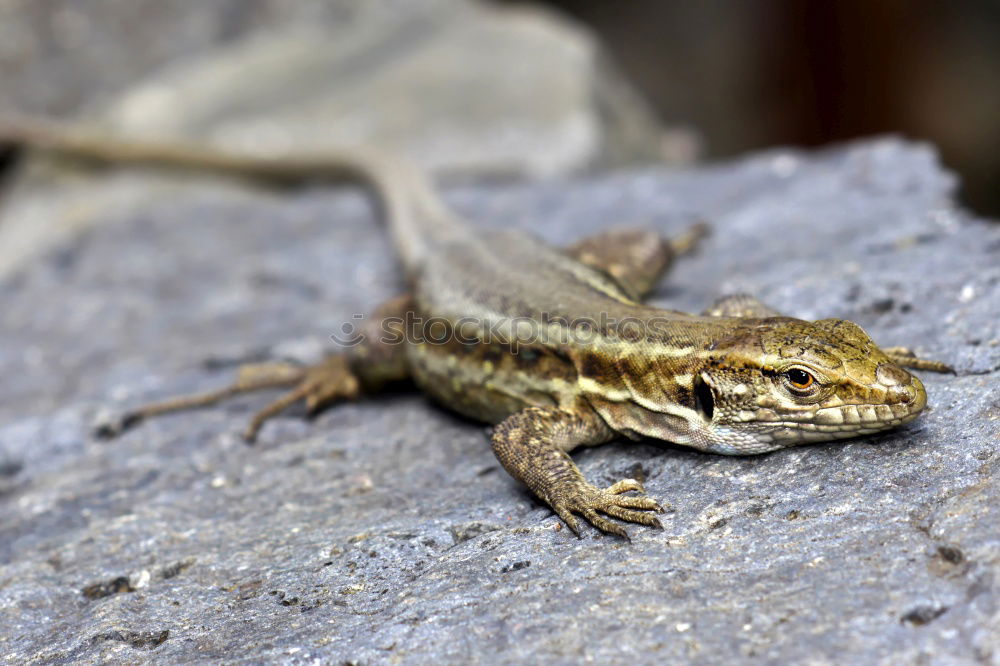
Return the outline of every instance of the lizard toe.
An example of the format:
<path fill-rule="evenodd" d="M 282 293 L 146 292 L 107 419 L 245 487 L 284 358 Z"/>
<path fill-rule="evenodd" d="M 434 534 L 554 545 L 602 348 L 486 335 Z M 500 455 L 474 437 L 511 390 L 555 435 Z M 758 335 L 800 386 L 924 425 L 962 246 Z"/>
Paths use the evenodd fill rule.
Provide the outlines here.
<path fill-rule="evenodd" d="M 665 509 L 655 500 L 647 496 L 618 496 L 615 501 L 615 505 L 625 508 L 632 509 L 637 509 L 643 511 L 652 511 L 658 513 L 664 513 Z"/>
<path fill-rule="evenodd" d="M 606 492 L 613 494 L 620 494 L 631 491 L 644 492 L 644 487 L 637 479 L 627 478 L 619 481 L 613 484 L 606 489 Z"/>
<path fill-rule="evenodd" d="M 613 534 L 631 542 L 630 537 L 625 529 L 613 522 L 599 515 L 593 508 L 585 507 L 580 512 L 594 527 L 603 532 Z"/>
<path fill-rule="evenodd" d="M 624 508 L 614 505 L 603 508 L 603 513 L 623 521 L 631 522 L 661 529 L 663 529 L 659 519 L 649 513 Z"/>
<path fill-rule="evenodd" d="M 562 504 L 553 504 L 553 509 L 560 518 L 578 538 L 582 538 L 579 522 L 568 507 Z"/>

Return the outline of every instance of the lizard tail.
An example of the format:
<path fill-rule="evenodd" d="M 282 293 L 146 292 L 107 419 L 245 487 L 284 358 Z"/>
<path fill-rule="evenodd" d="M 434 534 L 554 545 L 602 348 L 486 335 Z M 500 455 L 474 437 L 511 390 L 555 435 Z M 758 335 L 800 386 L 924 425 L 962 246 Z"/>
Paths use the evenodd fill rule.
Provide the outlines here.
<path fill-rule="evenodd" d="M 369 187 L 378 197 L 402 263 L 409 270 L 419 268 L 430 245 L 464 232 L 465 225 L 443 202 L 424 173 L 401 157 L 388 155 L 371 148 L 346 148 L 309 156 L 291 156 L 271 157 L 240 154 L 190 143 L 167 141 L 162 142 L 120 138 L 68 124 L 19 118 L 0 118 L 0 143 L 110 165 L 143 165 L 187 171 L 203 171 L 223 173 L 249 179 L 281 184 L 293 184 L 311 181 L 356 182 Z"/>

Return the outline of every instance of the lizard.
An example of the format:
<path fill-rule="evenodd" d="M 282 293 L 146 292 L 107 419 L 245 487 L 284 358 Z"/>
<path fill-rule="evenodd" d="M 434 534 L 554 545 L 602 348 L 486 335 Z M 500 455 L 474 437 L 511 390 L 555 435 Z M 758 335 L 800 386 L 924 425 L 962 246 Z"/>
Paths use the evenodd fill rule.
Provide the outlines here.
<path fill-rule="evenodd" d="M 652 438 L 724 455 L 760 454 L 800 444 L 867 435 L 913 421 L 925 408 L 928 396 L 920 379 L 906 369 L 951 372 L 944 363 L 919 358 L 903 346 L 880 348 L 859 325 L 844 319 L 803 320 L 784 315 L 749 295 L 726 296 L 698 315 L 648 305 L 644 300 L 677 258 L 692 250 L 708 230 L 701 222 L 674 239 L 647 228 L 611 229 L 561 249 L 524 232 L 476 229 L 447 206 L 425 174 L 402 158 L 363 147 L 308 159 L 247 157 L 192 145 L 116 139 L 73 126 L 22 120 L 0 122 L 0 142 L 106 163 L 145 163 L 184 169 L 209 169 L 269 180 L 344 178 L 360 181 L 376 193 L 407 281 L 406 293 L 376 309 L 359 344 L 336 351 L 312 367 L 280 362 L 245 365 L 231 385 L 203 394 L 171 398 L 128 411 L 119 425 L 127 428 L 155 415 L 211 405 L 236 394 L 265 389 L 285 389 L 285 393 L 255 414 L 243 434 L 251 442 L 267 420 L 299 401 L 312 413 L 337 402 L 374 394 L 388 383 L 409 379 L 441 404 L 469 417 L 493 424 L 490 446 L 503 468 L 549 506 L 578 537 L 581 517 L 602 532 L 628 538 L 623 522 L 658 527 L 663 508 L 636 479 L 625 478 L 601 489 L 586 479 L 569 454 L 578 447 L 597 445 L 619 438 Z M 441 328 L 431 337 L 412 323 L 432 320 Z"/>

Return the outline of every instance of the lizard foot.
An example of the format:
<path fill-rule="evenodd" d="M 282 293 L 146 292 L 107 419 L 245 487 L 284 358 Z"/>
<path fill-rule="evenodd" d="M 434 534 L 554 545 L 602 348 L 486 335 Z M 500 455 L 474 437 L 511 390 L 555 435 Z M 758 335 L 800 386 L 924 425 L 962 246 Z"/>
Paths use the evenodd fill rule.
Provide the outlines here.
<path fill-rule="evenodd" d="M 222 389 L 205 393 L 177 397 L 146 405 L 130 411 L 113 420 L 106 420 L 95 427 L 95 435 L 102 437 L 112 437 L 148 418 L 164 414 L 213 405 L 227 398 L 244 393 L 265 389 L 290 388 L 288 392 L 256 413 L 242 435 L 248 442 L 252 442 L 265 422 L 296 402 L 303 400 L 310 414 L 339 399 L 354 399 L 360 392 L 360 383 L 351 370 L 347 358 L 341 355 L 331 355 L 317 365 L 309 367 L 280 362 L 244 365 L 240 368 L 234 383 Z"/>
<path fill-rule="evenodd" d="M 353 373 L 346 358 L 341 355 L 332 355 L 320 363 L 305 370 L 300 381 L 296 387 L 256 413 L 242 435 L 247 442 L 253 442 L 266 421 L 300 400 L 304 401 L 309 414 L 313 415 L 334 401 L 357 398 L 360 393 L 360 384 L 358 379 Z"/>
<path fill-rule="evenodd" d="M 623 521 L 636 523 L 663 529 L 660 521 L 650 512 L 663 513 L 664 509 L 654 500 L 646 495 L 642 484 L 633 479 L 625 479 L 617 482 L 606 489 L 602 490 L 581 479 L 553 492 L 549 500 L 551 507 L 579 538 L 580 534 L 579 522 L 575 514 L 583 516 L 591 525 L 600 530 L 630 540 L 629 535 L 623 527 L 598 514 L 601 513 Z M 640 492 L 640 496 L 628 496 L 623 494 L 630 491 Z"/>

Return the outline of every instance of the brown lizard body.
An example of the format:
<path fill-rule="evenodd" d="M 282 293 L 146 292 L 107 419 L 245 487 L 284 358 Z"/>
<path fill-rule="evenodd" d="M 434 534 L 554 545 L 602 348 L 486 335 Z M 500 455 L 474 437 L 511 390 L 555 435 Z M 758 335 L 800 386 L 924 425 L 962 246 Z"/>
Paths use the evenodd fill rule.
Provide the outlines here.
<path fill-rule="evenodd" d="M 449 211 L 422 175 L 403 161 L 363 150 L 306 161 L 251 159 L 183 146 L 119 142 L 57 126 L 16 123 L 0 128 L 0 139 L 109 162 L 150 162 L 174 167 L 219 169 L 268 179 L 343 177 L 363 179 L 380 194 L 394 241 L 408 279 L 409 293 L 383 306 L 369 322 L 365 340 L 309 369 L 281 363 L 247 366 L 232 386 L 213 393 L 170 400 L 137 409 L 126 420 L 131 424 L 156 414 L 210 404 L 239 392 L 286 386 L 290 392 L 258 413 L 244 434 L 252 440 L 266 420 L 300 399 L 312 410 L 375 391 L 389 381 L 410 379 L 441 403 L 468 416 L 496 424 L 491 446 L 505 469 L 545 501 L 579 535 L 578 515 L 603 531 L 626 536 L 625 529 L 608 518 L 658 526 L 654 513 L 663 509 L 631 478 L 601 490 L 587 481 L 567 454 L 577 446 L 598 444 L 618 437 L 651 437 L 721 454 L 761 453 L 801 443 L 830 440 L 872 433 L 913 420 L 927 404 L 924 386 L 902 366 L 946 372 L 944 364 L 918 359 L 904 349 L 880 349 L 858 325 L 837 318 L 811 322 L 785 317 L 748 296 L 727 297 L 699 316 L 651 307 L 641 301 L 676 256 L 689 250 L 705 230 L 699 225 L 672 242 L 649 230 L 612 230 L 562 251 L 524 233 L 474 230 Z"/>

